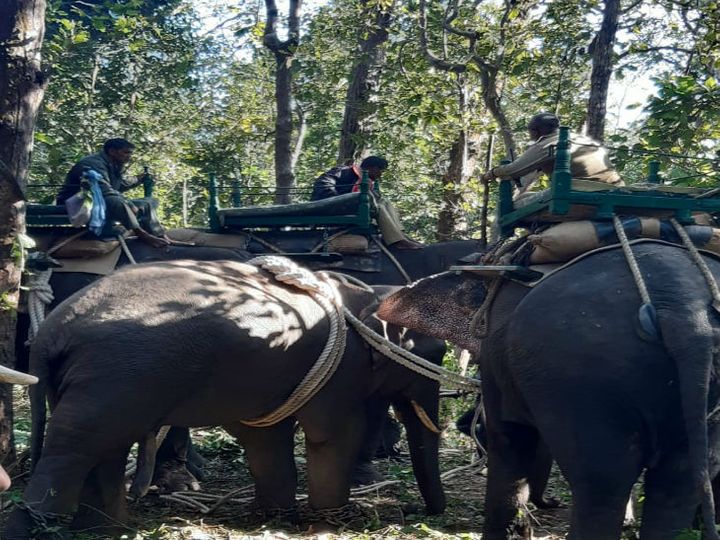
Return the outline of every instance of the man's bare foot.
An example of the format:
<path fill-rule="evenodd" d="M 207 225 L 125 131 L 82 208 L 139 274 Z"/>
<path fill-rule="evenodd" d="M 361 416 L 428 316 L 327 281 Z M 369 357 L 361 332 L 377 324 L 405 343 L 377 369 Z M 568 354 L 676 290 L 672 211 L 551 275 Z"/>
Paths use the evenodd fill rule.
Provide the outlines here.
<path fill-rule="evenodd" d="M 137 229 L 133 232 L 135 232 L 140 240 L 155 248 L 162 248 L 171 245 L 171 241 L 167 239 L 159 237 L 152 235 L 141 229 Z"/>
<path fill-rule="evenodd" d="M 392 246 L 398 249 L 407 250 L 421 249 L 424 247 L 421 243 L 408 239 L 402 239 L 392 244 Z"/>

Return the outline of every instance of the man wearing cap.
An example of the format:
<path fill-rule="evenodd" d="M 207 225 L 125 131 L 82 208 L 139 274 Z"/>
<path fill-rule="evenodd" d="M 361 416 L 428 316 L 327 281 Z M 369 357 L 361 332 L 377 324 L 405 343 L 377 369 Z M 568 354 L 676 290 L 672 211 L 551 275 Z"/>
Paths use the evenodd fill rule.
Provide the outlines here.
<path fill-rule="evenodd" d="M 542 174 L 552 175 L 555 158 L 554 147 L 558 144 L 560 122 L 558 117 L 551 113 L 539 113 L 532 117 L 527 125 L 530 137 L 534 142 L 527 150 L 511 163 L 494 167 L 482 176 L 483 180 L 499 179 L 506 180 L 519 179 L 516 196 L 527 192 L 537 181 Z M 570 166 L 572 178 L 596 181 L 618 186 L 623 185 L 622 179 L 611 164 L 606 150 L 599 141 L 583 135 L 570 133 L 570 147 L 571 159 Z"/>
<path fill-rule="evenodd" d="M 384 158 L 376 156 L 369 156 L 362 161 L 359 166 L 352 164 L 333 168 L 326 172 L 315 180 L 311 197 L 313 201 L 319 200 L 358 191 L 362 178 L 362 170 L 367 170 L 370 181 L 370 190 L 372 191 L 375 181 L 381 178 L 383 171 L 387 169 L 388 163 Z M 403 231 L 403 227 L 396 210 L 390 202 L 380 197 L 375 197 L 378 214 L 378 225 L 385 243 L 399 249 L 421 249 L 423 245 L 408 238 Z"/>

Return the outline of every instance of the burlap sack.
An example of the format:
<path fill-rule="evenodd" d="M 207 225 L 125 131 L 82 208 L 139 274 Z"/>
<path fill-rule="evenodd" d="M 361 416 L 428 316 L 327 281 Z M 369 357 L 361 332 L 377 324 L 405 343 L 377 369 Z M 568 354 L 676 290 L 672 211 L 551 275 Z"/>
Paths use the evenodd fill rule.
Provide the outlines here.
<path fill-rule="evenodd" d="M 530 258 L 531 264 L 541 264 L 567 261 L 585 252 L 601 247 L 593 224 L 589 221 L 563 222 L 539 234 L 530 235 L 527 240 L 535 246 Z"/>
<path fill-rule="evenodd" d="M 369 245 L 368 239 L 364 236 L 358 235 L 347 234 L 340 236 L 333 239 L 328 242 L 328 251 L 334 252 L 351 254 L 352 253 L 363 253 L 367 252 Z"/>

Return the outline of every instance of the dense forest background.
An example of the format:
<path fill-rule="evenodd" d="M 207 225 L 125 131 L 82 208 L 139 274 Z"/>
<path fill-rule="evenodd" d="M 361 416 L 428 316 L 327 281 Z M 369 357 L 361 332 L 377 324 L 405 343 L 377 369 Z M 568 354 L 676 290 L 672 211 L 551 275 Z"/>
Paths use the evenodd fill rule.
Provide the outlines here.
<path fill-rule="evenodd" d="M 720 151 L 720 11 L 713 0 L 441 0 L 329 0 L 325 1 L 275 0 L 48 0 L 43 61 L 50 76 L 36 129 L 28 199 L 48 201 L 55 192 L 40 185 L 61 183 L 70 165 L 112 136 L 125 136 L 138 146 L 131 173 L 147 165 L 156 177 L 163 220 L 172 226 L 205 224 L 207 174 L 214 171 L 224 184 L 223 201 L 228 205 L 231 180 L 241 182 L 244 205 L 307 199 L 314 177 L 336 163 L 373 153 L 385 156 L 391 163 L 382 192 L 396 204 L 413 235 L 424 240 L 476 234 L 483 189 L 476 178 L 488 165 L 522 150 L 526 142 L 525 125 L 530 115 L 543 110 L 558 113 L 566 124 L 604 139 L 627 182 L 641 179 L 651 154 L 661 161 L 668 181 L 716 184 Z M 649 79 L 650 94 L 635 97 Z"/>

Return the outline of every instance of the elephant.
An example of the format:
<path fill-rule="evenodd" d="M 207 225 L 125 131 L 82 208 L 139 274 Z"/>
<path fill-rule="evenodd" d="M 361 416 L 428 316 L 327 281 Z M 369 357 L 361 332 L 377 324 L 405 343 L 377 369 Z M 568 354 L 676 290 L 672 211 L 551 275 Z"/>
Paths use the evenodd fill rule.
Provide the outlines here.
<path fill-rule="evenodd" d="M 656 312 L 657 338 L 638 328 L 641 295 L 620 247 L 591 252 L 529 287 L 509 279 L 501 287 L 491 305 L 486 329 L 476 323 L 490 284 L 487 279 L 469 272 L 444 273 L 420 281 L 385 299 L 378 311 L 379 318 L 457 343 L 479 356 L 488 443 L 488 472 L 483 539 L 507 539 L 510 530 L 529 538 L 530 528 L 520 509 L 528 482 L 545 443 L 571 487 L 572 503 L 569 539 L 604 540 L 620 537 L 625 506 L 633 486 L 644 471 L 644 502 L 640 539 L 671 539 L 692 526 L 699 505 L 708 537 L 717 538 L 713 522 L 713 499 L 709 480 L 720 470 L 720 432 L 718 428 L 720 324 L 708 284 L 691 256 L 683 247 L 645 240 L 631 246 Z M 716 281 L 720 275 L 720 262 L 707 254 L 700 255 Z"/>
<path fill-rule="evenodd" d="M 173 428 L 168 434 L 159 451 L 157 468 L 154 482 L 164 491 L 170 492 L 188 488 L 199 489 L 196 477 L 202 479 L 201 465 L 204 461 L 194 450 L 190 442 L 188 430 Z M 135 238 L 128 238 L 125 242 L 135 262 L 169 261 L 182 259 L 205 260 L 227 260 L 246 261 L 252 257 L 248 252 L 234 248 L 183 246 L 172 245 L 162 248 L 155 248 Z M 98 274 L 79 272 L 55 272 L 51 275 L 49 283 L 53 292 L 53 300 L 46 308 L 52 310 L 64 300 L 79 290 L 101 278 Z M 28 372 L 29 350 L 27 343 L 30 325 L 30 316 L 25 312 L 20 312 L 17 319 L 16 334 L 16 368 L 24 372 Z M 131 264 L 131 261 L 123 251 L 118 261 L 117 268 Z M 46 263 L 47 259 L 40 259 L 40 264 Z"/>
<path fill-rule="evenodd" d="M 298 385 L 325 347 L 331 325 L 329 316 L 314 299 L 295 288 L 278 282 L 264 269 L 234 261 L 176 261 L 124 267 L 68 298 L 48 315 L 31 348 L 31 369 L 41 380 L 31 395 L 33 414 L 33 455 L 42 445 L 46 394 L 52 410 L 43 449 L 23 496 L 25 502 L 10 515 L 2 538 L 13 540 L 29 538 L 34 516 L 70 516 L 80 507 L 96 506 L 102 513 L 78 512 L 72 527 L 95 526 L 100 515 L 121 523 L 125 518 L 124 469 L 129 447 L 163 425 L 190 426 L 221 425 L 242 443 L 256 484 L 256 502 L 268 513 L 293 511 L 296 481 L 293 436 L 296 420 L 305 431 L 310 509 L 320 512 L 340 507 L 348 502 L 350 473 L 361 444 L 368 407 L 373 399 L 390 400 L 402 417 L 407 432 L 414 471 L 429 514 L 441 513 L 446 505 L 438 467 L 439 434 L 422 421 L 423 417 L 438 425 L 439 385 L 371 351 L 356 331 L 348 326 L 345 351 L 333 374 L 311 399 L 268 428 L 249 426 L 246 422 L 277 408 Z M 382 330 L 382 323 L 362 311 L 378 300 L 373 292 L 342 282 L 337 286 L 346 308 Z M 407 348 L 422 351 L 424 338 L 390 325 L 384 330 Z M 414 413 L 419 406 L 426 414 Z"/>

